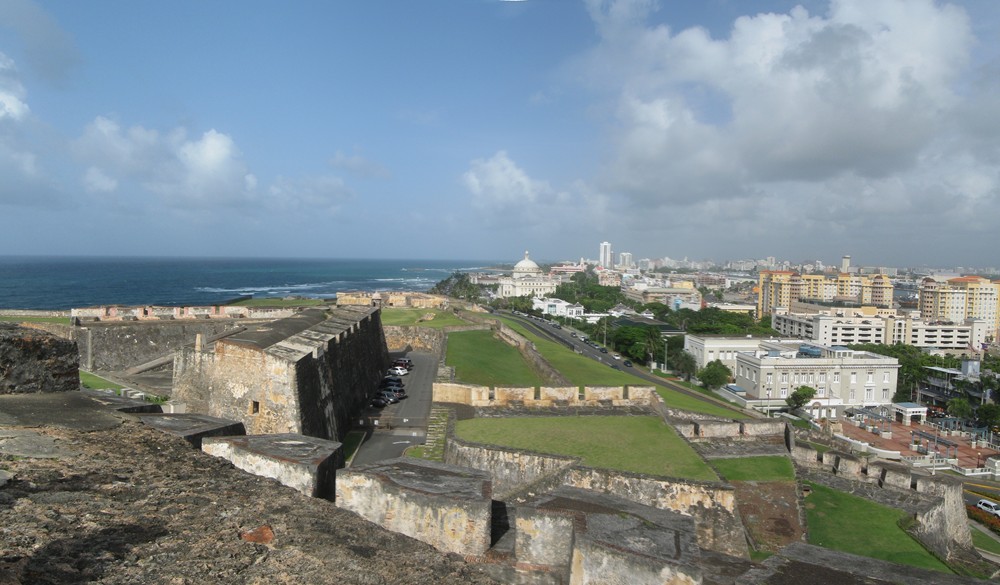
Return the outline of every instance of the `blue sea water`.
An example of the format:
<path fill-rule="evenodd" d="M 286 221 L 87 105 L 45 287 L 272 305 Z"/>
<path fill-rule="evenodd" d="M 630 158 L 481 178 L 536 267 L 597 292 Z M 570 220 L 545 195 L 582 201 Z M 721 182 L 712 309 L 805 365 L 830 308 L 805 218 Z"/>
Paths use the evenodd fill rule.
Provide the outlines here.
<path fill-rule="evenodd" d="M 339 291 L 387 291 L 402 290 L 425 291 L 454 272 L 481 270 L 492 263 L 480 261 L 310 259 L 265 259 L 93 257 L 0 257 L 0 308 L 19 309 L 64 309 L 102 305 L 198 305 L 219 303 L 247 294 L 256 298 L 296 296 L 331 298 Z"/>

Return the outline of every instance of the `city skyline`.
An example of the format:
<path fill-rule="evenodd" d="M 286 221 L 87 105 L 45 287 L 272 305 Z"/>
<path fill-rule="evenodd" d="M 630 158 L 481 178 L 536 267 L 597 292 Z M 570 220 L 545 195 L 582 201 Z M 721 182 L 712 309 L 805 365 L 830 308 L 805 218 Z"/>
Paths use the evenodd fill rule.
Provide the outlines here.
<path fill-rule="evenodd" d="M 542 260 L 590 257 L 595 242 L 609 241 L 635 259 L 667 254 L 691 258 L 815 258 L 833 264 L 846 252 L 867 266 L 991 266 L 1000 235 L 989 218 L 1000 216 L 1000 45 L 1000 14 L 992 0 L 708 0 L 477 1 L 259 4 L 211 3 L 127 4 L 2 0 L 0 6 L 0 232 L 0 254 L 491 259 L 517 258 L 524 249 L 537 250 Z"/>

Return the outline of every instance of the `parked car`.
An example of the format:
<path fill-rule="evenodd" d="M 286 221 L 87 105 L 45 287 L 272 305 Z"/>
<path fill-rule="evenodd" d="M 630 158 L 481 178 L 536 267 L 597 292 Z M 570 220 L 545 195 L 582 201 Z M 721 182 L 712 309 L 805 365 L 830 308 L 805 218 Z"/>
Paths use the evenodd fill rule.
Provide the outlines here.
<path fill-rule="evenodd" d="M 394 403 L 399 402 L 400 398 L 393 392 L 389 390 L 383 390 L 378 393 L 377 397 L 389 403 Z"/>
<path fill-rule="evenodd" d="M 986 499 L 981 499 L 977 502 L 976 507 L 986 512 L 995 516 L 1000 517 L 1000 504 Z"/>
<path fill-rule="evenodd" d="M 388 405 L 388 401 L 378 396 L 372 398 L 368 406 L 375 408 L 383 408 Z"/>
<path fill-rule="evenodd" d="M 404 367 L 395 366 L 388 369 L 388 374 L 390 375 L 403 376 L 409 374 L 408 370 Z"/>
<path fill-rule="evenodd" d="M 629 360 L 624 360 L 623 365 L 627 367 L 632 367 L 633 363 Z"/>
<path fill-rule="evenodd" d="M 398 388 L 386 388 L 381 390 L 381 392 L 389 392 L 393 394 L 397 399 L 406 399 L 407 395 L 404 389 L 396 387 Z"/>
<path fill-rule="evenodd" d="M 397 387 L 401 388 L 405 386 L 401 381 L 397 380 L 384 380 L 380 383 L 380 387 L 384 388 L 387 387 Z"/>
<path fill-rule="evenodd" d="M 397 358 L 392 365 L 395 367 L 404 367 L 408 370 L 413 369 L 414 365 L 411 359 L 407 358 Z"/>
<path fill-rule="evenodd" d="M 390 381 L 402 383 L 402 378 L 398 376 L 388 375 L 386 375 L 383 379 L 383 381 Z"/>

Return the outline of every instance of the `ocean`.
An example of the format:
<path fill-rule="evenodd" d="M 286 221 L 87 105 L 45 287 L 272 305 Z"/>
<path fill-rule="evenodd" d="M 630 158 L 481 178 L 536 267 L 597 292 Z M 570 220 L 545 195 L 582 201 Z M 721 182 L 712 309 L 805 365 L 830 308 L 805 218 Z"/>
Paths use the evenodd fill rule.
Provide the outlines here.
<path fill-rule="evenodd" d="M 333 298 L 338 291 L 390 291 L 401 290 L 426 291 L 456 271 L 479 271 L 496 264 L 482 261 L 321 259 L 271 259 L 88 257 L 0 257 L 0 309 L 33 309 L 56 310 L 103 305 L 212 305 L 249 294 L 256 298 L 298 296 L 317 298 Z"/>

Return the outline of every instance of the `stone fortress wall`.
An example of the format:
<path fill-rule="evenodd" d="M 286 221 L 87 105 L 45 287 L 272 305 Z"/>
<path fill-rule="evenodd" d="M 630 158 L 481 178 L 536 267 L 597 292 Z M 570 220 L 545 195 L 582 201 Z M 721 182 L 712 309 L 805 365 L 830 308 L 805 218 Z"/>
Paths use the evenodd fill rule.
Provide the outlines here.
<path fill-rule="evenodd" d="M 77 348 L 75 343 L 36 329 L 22 327 L 11 323 L 0 322 L 0 395 L 71 391 L 80 389 Z"/>
<path fill-rule="evenodd" d="M 940 475 L 929 475 L 904 464 L 885 460 L 861 458 L 846 451 L 831 450 L 820 453 L 811 445 L 802 441 L 797 441 L 794 429 L 790 425 L 786 431 L 786 445 L 800 477 L 895 508 L 908 512 L 917 521 L 912 530 L 913 535 L 929 549 L 942 558 L 951 560 L 975 557 L 963 497 L 963 483 L 957 478 Z"/>
<path fill-rule="evenodd" d="M 326 439 L 338 440 L 346 433 L 354 416 L 363 411 L 369 391 L 376 386 L 389 361 L 378 309 L 344 307 L 328 312 L 321 309 L 311 309 L 258 330 L 232 336 L 217 342 L 213 351 L 197 348 L 185 348 L 174 357 L 173 382 L 175 400 L 185 403 L 191 411 L 243 422 L 250 434 L 295 433 Z"/>

